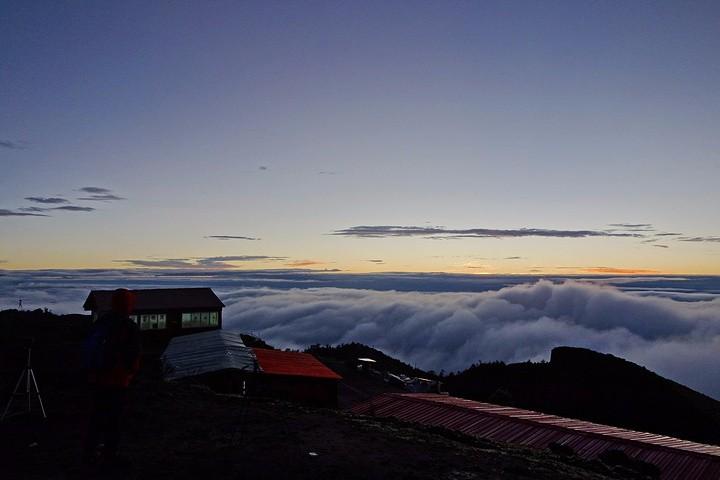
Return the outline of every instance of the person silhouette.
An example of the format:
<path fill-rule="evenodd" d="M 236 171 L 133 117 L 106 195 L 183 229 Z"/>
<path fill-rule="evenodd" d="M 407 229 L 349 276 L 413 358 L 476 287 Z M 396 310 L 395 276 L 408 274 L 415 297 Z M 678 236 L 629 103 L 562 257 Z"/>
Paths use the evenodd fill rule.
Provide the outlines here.
<path fill-rule="evenodd" d="M 92 403 L 83 450 L 83 461 L 87 464 L 101 463 L 106 466 L 112 466 L 118 461 L 117 452 L 120 436 L 120 421 L 127 398 L 127 391 L 131 381 L 139 369 L 141 353 L 140 334 L 138 326 L 128 317 L 134 307 L 134 294 L 126 289 L 116 289 L 112 295 L 112 310 L 103 315 L 97 320 L 84 344 L 84 356 L 88 379 L 92 394 Z M 101 443 L 105 446 L 99 451 Z"/>

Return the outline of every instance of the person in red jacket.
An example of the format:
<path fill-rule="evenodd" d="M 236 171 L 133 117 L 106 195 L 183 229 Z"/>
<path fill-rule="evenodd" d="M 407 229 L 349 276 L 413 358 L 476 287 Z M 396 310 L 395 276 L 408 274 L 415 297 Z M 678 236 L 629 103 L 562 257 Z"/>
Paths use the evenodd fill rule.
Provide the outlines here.
<path fill-rule="evenodd" d="M 110 465 L 115 462 L 119 440 L 120 421 L 127 397 L 127 389 L 131 381 L 139 369 L 141 352 L 139 327 L 128 317 L 134 307 L 134 294 L 125 288 L 113 291 L 112 300 L 112 310 L 99 318 L 95 324 L 85 346 L 86 366 L 88 370 L 88 380 L 93 392 L 93 404 L 85 440 L 83 458 L 86 463 L 94 463 L 99 459 L 105 464 Z M 97 451 L 101 443 L 105 445 L 101 452 Z"/>

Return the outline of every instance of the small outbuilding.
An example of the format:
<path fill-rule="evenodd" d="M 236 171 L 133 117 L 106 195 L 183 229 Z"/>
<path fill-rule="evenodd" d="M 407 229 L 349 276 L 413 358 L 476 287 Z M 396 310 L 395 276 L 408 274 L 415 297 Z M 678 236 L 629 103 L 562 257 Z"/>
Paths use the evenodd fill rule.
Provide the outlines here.
<path fill-rule="evenodd" d="M 225 393 L 246 393 L 252 396 L 280 399 L 318 406 L 337 407 L 338 382 L 342 378 L 310 354 L 248 347 L 243 342 L 239 334 L 216 330 L 172 338 L 161 357 L 166 381 L 187 379 L 210 386 L 214 390 Z"/>
<path fill-rule="evenodd" d="M 258 365 L 262 373 L 255 392 L 259 395 L 319 406 L 332 407 L 337 407 L 338 384 L 342 377 L 327 367 L 312 355 L 307 353 L 282 351 L 269 349 L 253 348 Z"/>
<path fill-rule="evenodd" d="M 171 339 L 161 358 L 165 380 L 176 380 L 190 378 L 209 386 L 216 391 L 228 393 L 241 393 L 258 371 L 258 367 L 253 350 L 245 345 L 238 334 L 217 330 L 205 332 L 178 337 Z"/>
<path fill-rule="evenodd" d="M 222 311 L 224 304 L 210 288 L 171 288 L 169 289 L 145 289 L 131 290 L 135 296 L 135 305 L 131 317 L 144 331 L 149 330 L 164 332 L 171 336 L 206 330 L 222 329 Z M 102 314 L 111 310 L 113 290 L 93 290 L 89 294 L 83 306 L 84 310 L 91 312 L 93 323 Z"/>

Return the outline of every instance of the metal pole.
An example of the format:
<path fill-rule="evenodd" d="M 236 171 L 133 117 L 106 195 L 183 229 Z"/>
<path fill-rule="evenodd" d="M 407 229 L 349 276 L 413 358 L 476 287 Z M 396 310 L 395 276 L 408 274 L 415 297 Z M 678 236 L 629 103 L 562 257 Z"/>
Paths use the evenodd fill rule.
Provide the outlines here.
<path fill-rule="evenodd" d="M 26 393 L 27 397 L 28 413 L 31 413 L 32 408 L 31 401 L 31 371 L 32 373 L 31 364 L 31 347 L 28 347 L 27 363 L 26 372 Z"/>
<path fill-rule="evenodd" d="M 41 409 L 43 417 L 43 418 L 47 419 L 47 417 L 42 399 L 40 394 L 35 375 L 33 370 L 29 370 L 29 372 L 32 376 L 32 378 L 37 396 Z"/>
<path fill-rule="evenodd" d="M 21 383 L 26 372 L 24 371 L 23 371 L 18 379 L 18 380 L 11 396 L 7 404 L 3 414 L 2 418 L 0 418 L 0 421 L 4 421 L 5 418 L 8 412 L 14 398 L 16 396 Z"/>

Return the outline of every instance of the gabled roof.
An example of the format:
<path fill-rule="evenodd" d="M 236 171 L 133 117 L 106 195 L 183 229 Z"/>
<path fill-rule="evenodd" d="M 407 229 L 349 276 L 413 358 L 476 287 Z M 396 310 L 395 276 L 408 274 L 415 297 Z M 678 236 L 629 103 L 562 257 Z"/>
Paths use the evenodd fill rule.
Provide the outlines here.
<path fill-rule="evenodd" d="M 165 379 L 170 380 L 199 375 L 211 372 L 229 369 L 243 370 L 252 373 L 258 369 L 252 349 L 244 345 L 239 334 L 219 330 L 205 332 L 177 337 L 171 339 L 161 358 L 166 371 Z"/>
<path fill-rule="evenodd" d="M 161 357 L 166 372 L 165 379 L 171 380 L 200 375 L 221 370 L 231 369 L 254 373 L 331 379 L 338 380 L 342 378 L 310 354 L 246 347 L 238 334 L 220 330 L 204 332 L 172 338 Z"/>
<path fill-rule="evenodd" d="M 352 407 L 354 413 L 396 418 L 406 421 L 442 427 L 489 440 L 518 444 L 544 449 L 555 443 L 568 446 L 580 457 L 592 460 L 607 450 L 621 450 L 631 457 L 656 465 L 661 471 L 660 480 L 717 480 L 720 476 L 720 446 L 707 445 L 656 434 L 640 432 L 516 408 L 501 406 L 438 394 L 383 394 Z"/>
<path fill-rule="evenodd" d="M 223 308 L 225 306 L 210 288 L 172 288 L 168 289 L 147 289 L 131 290 L 135 295 L 135 311 L 152 310 L 185 309 L 198 309 L 202 308 L 215 309 Z M 83 306 L 84 310 L 92 310 L 107 311 L 111 309 L 113 290 L 92 290 L 88 296 Z"/>
<path fill-rule="evenodd" d="M 296 352 L 289 352 L 267 349 L 255 348 L 253 350 L 263 374 L 294 376 L 310 377 L 340 380 L 341 377 L 318 360 L 311 354 Z"/>

